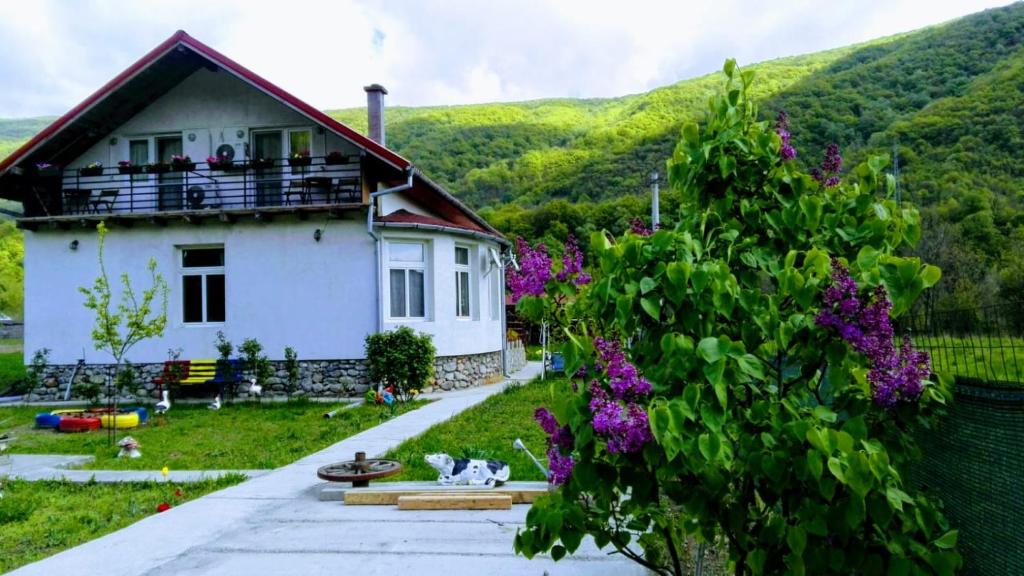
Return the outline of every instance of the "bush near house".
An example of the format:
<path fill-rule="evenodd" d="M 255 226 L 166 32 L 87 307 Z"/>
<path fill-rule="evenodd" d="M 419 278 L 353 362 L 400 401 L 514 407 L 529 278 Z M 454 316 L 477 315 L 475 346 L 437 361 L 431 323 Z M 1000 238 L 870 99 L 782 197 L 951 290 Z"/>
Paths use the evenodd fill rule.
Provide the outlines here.
<path fill-rule="evenodd" d="M 0 396 L 7 395 L 16 395 L 24 393 L 25 384 L 27 380 L 26 370 L 23 361 L 23 355 L 19 352 L 14 352 L 10 353 L 0 353 Z"/>
<path fill-rule="evenodd" d="M 404 400 L 414 395 L 412 391 L 427 386 L 433 373 L 433 367 L 436 351 L 430 335 L 421 333 L 417 335 L 411 328 L 403 326 L 391 331 L 368 335 L 365 342 L 365 351 L 369 367 L 369 376 L 372 381 L 388 386 L 392 386 L 396 396 Z"/>

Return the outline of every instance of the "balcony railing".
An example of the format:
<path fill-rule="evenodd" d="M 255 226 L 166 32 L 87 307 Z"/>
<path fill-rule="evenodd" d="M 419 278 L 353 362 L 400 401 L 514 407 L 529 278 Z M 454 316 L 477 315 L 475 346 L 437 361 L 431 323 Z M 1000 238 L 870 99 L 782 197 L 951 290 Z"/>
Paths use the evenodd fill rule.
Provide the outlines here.
<path fill-rule="evenodd" d="M 360 203 L 362 199 L 361 166 L 359 156 L 342 157 L 309 157 L 302 159 L 280 159 L 213 164 L 204 162 L 74 169 L 65 169 L 61 177 L 61 206 L 63 215 L 151 213 L 158 212 L 246 209 L 269 207 Z"/>

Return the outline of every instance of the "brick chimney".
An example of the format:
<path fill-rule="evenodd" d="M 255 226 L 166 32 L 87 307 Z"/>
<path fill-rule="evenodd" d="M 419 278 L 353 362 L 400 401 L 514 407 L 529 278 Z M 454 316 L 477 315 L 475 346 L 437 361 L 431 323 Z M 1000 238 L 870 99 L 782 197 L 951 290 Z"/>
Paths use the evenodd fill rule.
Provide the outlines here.
<path fill-rule="evenodd" d="M 384 115 L 384 96 L 388 93 L 386 89 L 378 83 L 363 87 L 367 94 L 368 122 L 368 136 L 382 146 L 386 145 L 385 138 Z"/>

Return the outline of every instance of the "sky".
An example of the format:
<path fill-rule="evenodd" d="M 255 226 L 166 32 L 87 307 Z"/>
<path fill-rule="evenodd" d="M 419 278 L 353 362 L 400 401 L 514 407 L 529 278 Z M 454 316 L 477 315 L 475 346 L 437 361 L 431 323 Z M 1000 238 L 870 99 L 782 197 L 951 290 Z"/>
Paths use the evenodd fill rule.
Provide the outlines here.
<path fill-rule="evenodd" d="M 445 105 L 560 97 L 612 97 L 644 91 L 719 69 L 725 58 L 734 57 L 742 64 L 833 48 L 931 25 L 1009 2 L 1002 0 L 774 0 L 676 0 L 672 1 L 534 0 L 334 0 L 327 2 L 257 2 L 242 0 L 107 1 L 103 0 L 0 0 L 0 118 L 62 114 L 180 28 L 320 109 L 365 106 L 364 85 L 377 82 L 389 88 L 388 105 Z"/>

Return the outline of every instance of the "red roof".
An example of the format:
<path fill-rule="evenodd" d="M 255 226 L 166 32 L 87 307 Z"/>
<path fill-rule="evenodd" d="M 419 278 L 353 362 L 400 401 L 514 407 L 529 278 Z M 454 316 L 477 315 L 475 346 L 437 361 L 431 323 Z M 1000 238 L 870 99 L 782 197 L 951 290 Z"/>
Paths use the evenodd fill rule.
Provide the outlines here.
<path fill-rule="evenodd" d="M 439 218 L 412 213 L 404 209 L 400 209 L 384 216 L 375 217 L 374 221 L 378 223 L 405 224 L 414 225 L 418 224 L 471 231 L 501 238 L 500 234 L 497 234 L 485 228 L 479 226 L 455 223 L 451 221 Z"/>
<path fill-rule="evenodd" d="M 4 172 L 41 144 L 47 140 L 76 118 L 109 95 L 165 54 L 179 45 L 185 46 L 312 119 L 327 128 L 363 147 L 370 153 L 400 169 L 404 169 L 410 165 L 409 161 L 378 143 L 339 122 L 254 73 L 226 56 L 179 30 L 170 37 L 68 112 L 59 118 L 26 143 L 0 162 L 0 173 Z"/>

